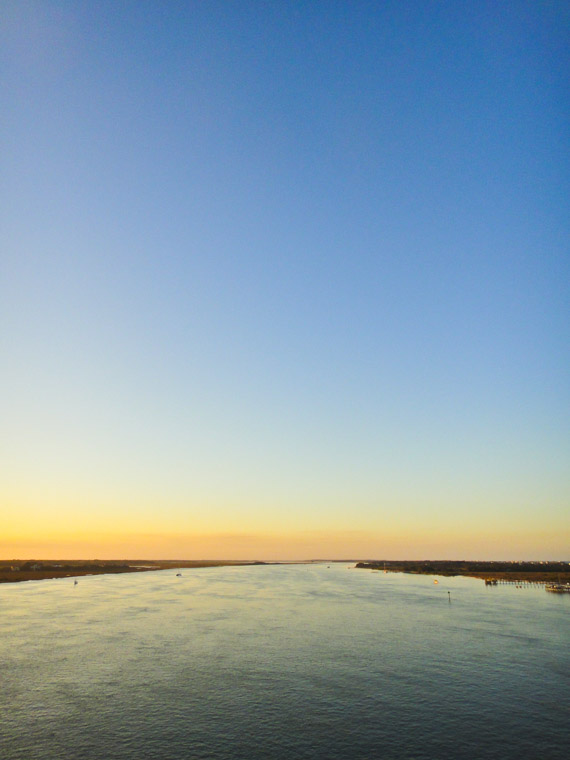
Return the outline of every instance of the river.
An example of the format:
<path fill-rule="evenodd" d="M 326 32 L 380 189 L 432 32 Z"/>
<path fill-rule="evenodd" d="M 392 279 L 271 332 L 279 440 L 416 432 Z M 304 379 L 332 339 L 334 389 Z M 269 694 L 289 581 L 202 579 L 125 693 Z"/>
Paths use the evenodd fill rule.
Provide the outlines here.
<path fill-rule="evenodd" d="M 365 571 L 343 563 L 330 564 L 203 568 L 86 577 L 11 584 L 0 585 L 0 756 L 5 760 L 314 760 L 494 760 L 556 760 L 568 757 L 570 692 L 569 595 L 548 594 L 542 588 L 486 587 L 483 581 L 469 578 L 438 578 Z"/>

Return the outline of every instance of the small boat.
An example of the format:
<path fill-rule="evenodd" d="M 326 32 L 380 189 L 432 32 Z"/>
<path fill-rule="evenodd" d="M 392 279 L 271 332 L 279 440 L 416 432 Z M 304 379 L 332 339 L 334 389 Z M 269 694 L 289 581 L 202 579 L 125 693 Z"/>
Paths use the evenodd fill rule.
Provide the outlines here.
<path fill-rule="evenodd" d="M 545 590 L 556 593 L 570 593 L 570 583 L 552 583 L 545 586 Z"/>
<path fill-rule="evenodd" d="M 439 581 L 436 579 L 434 579 L 433 583 L 435 584 L 439 584 Z"/>
<path fill-rule="evenodd" d="M 76 578 L 74 581 L 74 585 L 78 585 L 78 581 Z"/>
<path fill-rule="evenodd" d="M 181 573 L 177 573 L 176 576 L 177 577 L 182 577 L 182 574 Z"/>

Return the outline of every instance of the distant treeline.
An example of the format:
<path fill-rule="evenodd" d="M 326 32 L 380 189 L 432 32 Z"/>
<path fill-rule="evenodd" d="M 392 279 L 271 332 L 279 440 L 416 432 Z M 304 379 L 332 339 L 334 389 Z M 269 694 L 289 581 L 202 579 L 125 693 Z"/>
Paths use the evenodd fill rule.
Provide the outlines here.
<path fill-rule="evenodd" d="M 566 562 L 541 562 L 523 561 L 519 562 L 493 561 L 454 561 L 436 560 L 414 561 L 389 561 L 377 560 L 357 563 L 355 567 L 376 570 L 385 570 L 391 572 L 399 572 L 447 576 L 456 576 L 460 575 L 487 578 L 501 578 L 507 576 L 524 579 L 528 577 L 543 580 L 554 579 L 558 576 L 565 578 L 570 575 L 570 565 Z"/>
<path fill-rule="evenodd" d="M 0 561 L 0 583 L 47 579 L 111 573 L 124 573 L 135 572 L 150 568 L 140 568 L 127 563 L 101 560 L 84 562 L 78 561 L 64 561 L 50 562 L 31 560 L 23 561 Z"/>
<path fill-rule="evenodd" d="M 94 562 L 86 563 L 81 562 L 77 563 L 66 562 L 62 563 L 55 563 L 39 562 L 31 560 L 19 566 L 20 571 L 39 570 L 45 571 L 52 570 L 63 569 L 67 571 L 75 570 L 88 571 L 94 572 L 99 571 L 123 570 L 130 567 L 127 563 L 123 563 L 107 562 L 99 564 Z"/>

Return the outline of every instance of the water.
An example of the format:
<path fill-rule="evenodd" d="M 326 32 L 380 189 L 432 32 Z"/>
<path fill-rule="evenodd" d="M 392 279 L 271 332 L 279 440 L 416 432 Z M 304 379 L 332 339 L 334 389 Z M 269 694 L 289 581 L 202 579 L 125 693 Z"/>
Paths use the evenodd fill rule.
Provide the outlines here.
<path fill-rule="evenodd" d="M 547 593 L 542 589 L 486 588 L 481 580 L 441 578 L 437 586 L 430 577 L 377 573 L 335 565 L 232 567 L 173 571 L 81 577 L 77 586 L 69 579 L 0 585 L 0 757 L 4 760 L 154 760 L 250 759 L 397 760 L 557 759 L 567 757 L 570 695 L 570 655 L 568 645 L 569 598 Z"/>

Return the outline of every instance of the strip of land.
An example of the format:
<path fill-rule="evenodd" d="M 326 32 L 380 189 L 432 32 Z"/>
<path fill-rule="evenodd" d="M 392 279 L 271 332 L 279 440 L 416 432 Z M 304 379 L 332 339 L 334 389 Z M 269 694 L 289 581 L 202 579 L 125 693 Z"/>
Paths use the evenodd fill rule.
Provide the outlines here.
<path fill-rule="evenodd" d="M 560 562 L 439 561 L 416 561 L 370 560 L 366 561 L 342 560 L 355 562 L 357 568 L 380 571 L 440 576 L 466 576 L 488 580 L 545 583 L 570 583 L 570 562 Z M 142 560 L 0 560 L 0 583 L 5 583 L 104 574 L 127 573 L 171 569 L 280 564 L 271 562 L 219 560 Z M 306 562 L 336 562 L 340 560 L 309 560 Z"/>
<path fill-rule="evenodd" d="M 358 562 L 355 567 L 365 569 L 428 575 L 451 576 L 465 576 L 478 578 L 486 580 L 531 582 L 542 583 L 570 582 L 570 564 L 566 562 L 517 562 L 483 561 L 397 561 L 372 560 L 374 561 Z"/>
<path fill-rule="evenodd" d="M 161 560 L 157 561 L 149 560 L 60 560 L 55 561 L 25 560 L 0 561 L 0 583 L 16 582 L 104 574 L 141 572 L 168 569 L 220 567 L 224 566 L 269 564 L 264 562 L 254 561 L 196 560 Z"/>

